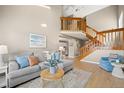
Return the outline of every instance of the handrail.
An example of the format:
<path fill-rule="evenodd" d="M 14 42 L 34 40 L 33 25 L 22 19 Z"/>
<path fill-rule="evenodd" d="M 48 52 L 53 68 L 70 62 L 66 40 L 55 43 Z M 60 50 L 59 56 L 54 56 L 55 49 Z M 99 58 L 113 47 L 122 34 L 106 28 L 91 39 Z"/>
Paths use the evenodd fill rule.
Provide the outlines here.
<path fill-rule="evenodd" d="M 91 29 L 95 32 L 98 33 L 98 31 L 87 25 L 87 27 Z"/>
<path fill-rule="evenodd" d="M 77 18 L 69 17 L 60 17 L 61 20 L 81 20 L 83 18 L 81 18 L 75 17 Z"/>
<path fill-rule="evenodd" d="M 95 41 L 100 42 L 95 39 L 98 37 L 96 37 L 94 38 L 85 45 L 84 46 L 79 49 L 81 49 L 91 43 Z"/>
<path fill-rule="evenodd" d="M 102 44 L 102 43 L 98 41 L 94 38 L 94 39 L 90 41 L 85 45 L 81 48 L 80 49 L 80 56 L 83 57 L 84 57 L 89 54 L 89 53 L 94 51 L 94 49 L 95 51 L 97 46 L 101 46 Z"/>
<path fill-rule="evenodd" d="M 98 41 L 102 43 L 103 42 L 99 39 L 105 37 L 105 35 L 103 34 L 99 34 L 99 32 L 93 28 L 87 25 L 87 28 L 91 29 L 91 31 L 89 33 L 87 29 L 86 34 L 87 34 L 94 38 L 95 35 L 96 39 L 95 37 L 96 41 Z M 91 37 L 90 39 L 92 39 Z"/>
<path fill-rule="evenodd" d="M 104 37 L 106 36 L 100 33 L 100 32 L 93 28 L 87 25 L 88 28 L 94 30 L 92 31 L 96 32 L 97 35 L 100 35 Z"/>
<path fill-rule="evenodd" d="M 117 32 L 124 31 L 124 28 L 118 28 L 116 29 L 107 30 L 99 32 L 97 33 L 99 34 L 104 33 Z"/>

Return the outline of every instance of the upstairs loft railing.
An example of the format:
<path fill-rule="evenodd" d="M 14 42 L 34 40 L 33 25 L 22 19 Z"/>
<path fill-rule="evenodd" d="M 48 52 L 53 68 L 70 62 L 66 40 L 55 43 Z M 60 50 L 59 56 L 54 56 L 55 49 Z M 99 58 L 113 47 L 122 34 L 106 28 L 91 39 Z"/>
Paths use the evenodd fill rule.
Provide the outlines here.
<path fill-rule="evenodd" d="M 86 31 L 86 22 L 81 18 L 75 18 L 65 17 L 61 17 L 61 30 L 64 31 Z"/>
<path fill-rule="evenodd" d="M 76 18 L 78 17 L 74 18 L 66 17 L 61 17 L 61 31 L 66 31 L 71 32 L 69 31 L 73 32 L 72 31 L 76 32 L 80 31 L 86 34 L 89 39 L 92 39 L 97 36 L 97 32 L 99 31 L 97 31 L 91 27 L 86 24 L 85 20 L 81 18 Z"/>

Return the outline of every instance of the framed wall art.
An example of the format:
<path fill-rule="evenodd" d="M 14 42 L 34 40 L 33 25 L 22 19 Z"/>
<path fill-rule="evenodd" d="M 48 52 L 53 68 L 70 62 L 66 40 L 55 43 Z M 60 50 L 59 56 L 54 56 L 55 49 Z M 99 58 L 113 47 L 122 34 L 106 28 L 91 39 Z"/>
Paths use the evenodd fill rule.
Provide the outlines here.
<path fill-rule="evenodd" d="M 42 34 L 36 34 L 30 33 L 30 48 L 46 48 L 46 36 Z"/>

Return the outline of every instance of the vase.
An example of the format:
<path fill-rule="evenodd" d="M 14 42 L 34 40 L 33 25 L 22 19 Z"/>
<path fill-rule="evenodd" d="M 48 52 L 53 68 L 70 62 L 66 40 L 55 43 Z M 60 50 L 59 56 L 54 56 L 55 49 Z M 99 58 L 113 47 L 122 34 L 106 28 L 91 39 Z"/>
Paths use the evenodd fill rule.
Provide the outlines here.
<path fill-rule="evenodd" d="M 55 74 L 56 72 L 56 67 L 50 67 L 50 72 L 51 74 Z"/>
<path fill-rule="evenodd" d="M 58 63 L 57 65 L 59 69 L 63 69 L 63 63 Z"/>

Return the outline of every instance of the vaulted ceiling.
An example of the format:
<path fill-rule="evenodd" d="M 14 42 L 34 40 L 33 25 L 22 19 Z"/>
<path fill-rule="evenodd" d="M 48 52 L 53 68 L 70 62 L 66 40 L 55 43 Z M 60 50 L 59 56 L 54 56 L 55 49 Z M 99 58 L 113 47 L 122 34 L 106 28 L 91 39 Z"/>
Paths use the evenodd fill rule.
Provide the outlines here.
<path fill-rule="evenodd" d="M 100 10 L 104 8 L 108 7 L 108 5 L 64 5 L 63 8 L 63 16 L 67 16 L 65 17 L 69 16 L 74 17 L 82 17 L 82 18 L 90 14 Z"/>

